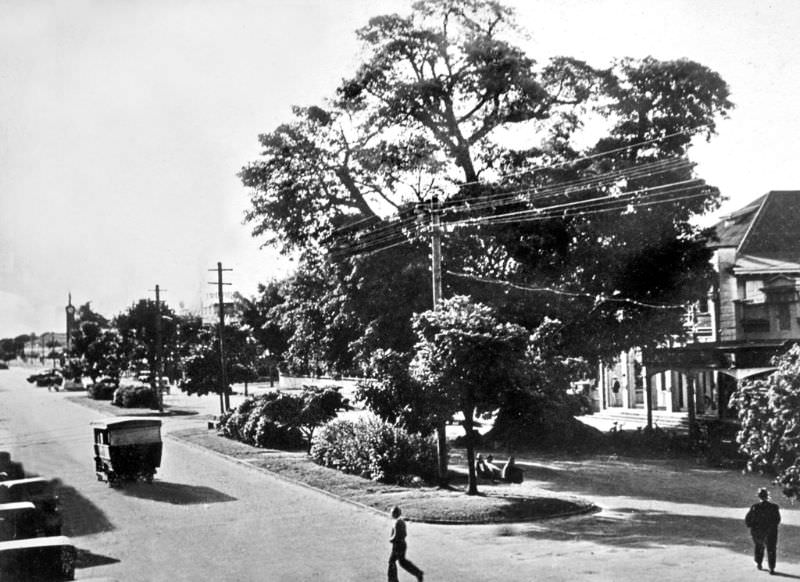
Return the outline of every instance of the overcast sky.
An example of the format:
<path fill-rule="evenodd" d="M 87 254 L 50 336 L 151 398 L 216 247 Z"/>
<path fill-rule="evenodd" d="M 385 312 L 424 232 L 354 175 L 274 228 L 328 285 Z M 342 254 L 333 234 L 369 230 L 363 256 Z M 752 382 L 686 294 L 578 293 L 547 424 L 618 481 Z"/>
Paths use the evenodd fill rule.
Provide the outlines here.
<path fill-rule="evenodd" d="M 0 0 L 0 337 L 64 329 L 64 307 L 69 291 L 76 305 L 91 301 L 94 309 L 112 317 L 160 285 L 170 306 L 196 308 L 216 275 L 206 272 L 221 260 L 234 289 L 251 296 L 259 283 L 289 273 L 292 264 L 259 244 L 241 222 L 248 195 L 235 173 L 259 154 L 257 135 L 290 118 L 290 106 L 313 104 L 332 94 L 340 78 L 350 75 L 359 59 L 354 30 L 375 14 L 406 11 L 410 2 L 365 0 L 63 0 Z M 602 66 L 615 57 L 692 58 L 718 71 L 729 84 L 736 108 L 711 143 L 698 146 L 692 154 L 700 175 L 730 198 L 721 211 L 731 211 L 771 189 L 800 189 L 800 124 L 796 104 L 800 90 L 800 2 L 793 0 L 648 0 L 515 0 L 519 21 L 531 35 L 526 48 L 537 59 L 566 53 Z"/>

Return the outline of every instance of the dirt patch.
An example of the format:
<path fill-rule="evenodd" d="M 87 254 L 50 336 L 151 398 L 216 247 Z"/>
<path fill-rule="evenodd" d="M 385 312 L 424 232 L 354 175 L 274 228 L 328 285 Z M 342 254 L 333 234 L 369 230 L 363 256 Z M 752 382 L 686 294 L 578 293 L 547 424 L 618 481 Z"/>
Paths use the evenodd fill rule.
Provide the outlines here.
<path fill-rule="evenodd" d="M 401 505 L 407 518 L 411 520 L 438 523 L 459 523 L 466 524 L 520 522 L 588 512 L 597 509 L 589 501 L 576 497 L 557 497 L 548 492 L 506 484 L 481 483 L 479 487 L 480 495 L 466 496 L 463 479 L 455 478 L 456 485 L 450 490 L 424 486 L 416 487 L 404 487 L 380 483 L 317 465 L 303 452 L 289 452 L 257 448 L 220 436 L 214 431 L 198 428 L 190 428 L 171 432 L 170 436 L 233 458 L 282 477 L 320 490 L 346 500 L 386 513 L 394 505 Z M 464 467 L 454 466 L 454 471 L 463 473 Z"/>

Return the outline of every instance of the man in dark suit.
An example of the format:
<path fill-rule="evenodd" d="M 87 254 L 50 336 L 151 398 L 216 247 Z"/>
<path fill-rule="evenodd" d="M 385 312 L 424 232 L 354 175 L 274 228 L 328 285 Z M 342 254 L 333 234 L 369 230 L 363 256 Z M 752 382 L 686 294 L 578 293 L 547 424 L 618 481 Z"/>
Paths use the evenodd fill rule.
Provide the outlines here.
<path fill-rule="evenodd" d="M 754 557 L 758 570 L 762 569 L 762 564 L 765 547 L 766 549 L 770 574 L 774 574 L 776 565 L 776 552 L 778 533 L 778 526 L 781 519 L 778 505 L 769 500 L 769 494 L 766 488 L 761 488 L 758 493 L 759 502 L 751 506 L 745 518 L 745 523 L 750 530 L 754 545 Z"/>

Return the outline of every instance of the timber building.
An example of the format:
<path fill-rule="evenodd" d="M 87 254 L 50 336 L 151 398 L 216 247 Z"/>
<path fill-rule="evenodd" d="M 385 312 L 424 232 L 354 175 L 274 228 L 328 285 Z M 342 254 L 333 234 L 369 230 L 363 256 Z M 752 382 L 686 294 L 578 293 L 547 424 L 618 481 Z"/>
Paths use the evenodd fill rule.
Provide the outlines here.
<path fill-rule="evenodd" d="M 601 366 L 595 394 L 596 407 L 605 414 L 624 413 L 621 417 L 647 419 L 660 426 L 675 426 L 698 417 L 726 418 L 730 416 L 728 400 L 738 381 L 768 374 L 772 369 L 772 359 L 800 339 L 800 191 L 772 191 L 722 219 L 715 227 L 717 239 L 712 242 L 715 280 L 706 300 L 694 305 L 686 316 L 686 336 L 671 346 L 650 350 L 632 350 L 622 355 L 614 366 Z"/>

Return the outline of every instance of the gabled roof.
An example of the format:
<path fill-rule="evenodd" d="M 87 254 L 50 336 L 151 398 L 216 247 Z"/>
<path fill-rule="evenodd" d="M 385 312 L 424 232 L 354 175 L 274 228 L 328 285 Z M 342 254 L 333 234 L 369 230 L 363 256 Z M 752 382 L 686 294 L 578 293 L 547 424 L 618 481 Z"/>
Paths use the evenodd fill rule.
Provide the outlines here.
<path fill-rule="evenodd" d="M 715 229 L 717 241 L 712 242 L 711 246 L 715 248 L 722 247 L 738 247 L 749 229 L 758 211 L 761 207 L 768 195 L 763 195 L 752 202 L 743 208 L 736 211 L 723 218 L 720 222 L 715 225 Z"/>
<path fill-rule="evenodd" d="M 767 260 L 774 267 L 778 263 L 800 263 L 800 191 L 772 191 L 755 200 L 743 208 L 727 216 L 715 226 L 718 241 L 712 243 L 711 247 L 737 247 L 737 254 L 750 260 Z"/>

